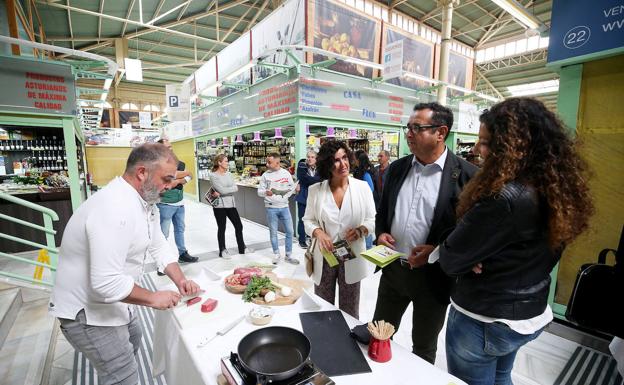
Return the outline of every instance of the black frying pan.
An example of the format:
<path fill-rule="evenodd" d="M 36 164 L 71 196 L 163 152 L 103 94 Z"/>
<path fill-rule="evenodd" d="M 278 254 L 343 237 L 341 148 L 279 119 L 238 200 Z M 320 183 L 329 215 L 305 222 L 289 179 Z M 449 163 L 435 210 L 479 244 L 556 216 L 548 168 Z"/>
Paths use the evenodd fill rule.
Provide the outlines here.
<path fill-rule="evenodd" d="M 256 375 L 259 384 L 286 379 L 295 375 L 305 363 L 309 356 L 311 347 L 310 342 L 306 336 L 298 330 L 286 327 L 274 326 L 256 330 L 243 337 L 238 346 L 238 353 L 241 364 L 249 372 Z"/>

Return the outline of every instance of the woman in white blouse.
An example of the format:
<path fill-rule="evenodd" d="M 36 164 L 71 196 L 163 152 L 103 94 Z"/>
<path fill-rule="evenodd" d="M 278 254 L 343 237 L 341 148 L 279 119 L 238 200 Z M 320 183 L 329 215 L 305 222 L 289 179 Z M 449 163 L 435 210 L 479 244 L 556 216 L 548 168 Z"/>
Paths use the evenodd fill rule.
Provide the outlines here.
<path fill-rule="evenodd" d="M 322 145 L 317 156 L 317 171 L 321 179 L 320 183 L 310 186 L 308 193 L 306 210 L 303 220 L 306 233 L 313 238 L 312 249 L 314 260 L 313 279 L 315 283 L 315 293 L 330 303 L 335 304 L 336 282 L 339 288 L 339 308 L 357 319 L 359 315 L 359 307 L 360 281 L 373 271 L 374 266 L 361 257 L 360 253 L 365 250 L 365 237 L 369 234 L 374 234 L 375 220 L 375 205 L 372 193 L 367 183 L 349 176 L 352 153 L 344 141 L 329 141 Z M 334 243 L 340 240 L 346 240 L 350 245 L 354 258 L 346 260 L 338 257 L 338 265 L 331 268 L 321 253 L 321 249 L 334 252 Z"/>

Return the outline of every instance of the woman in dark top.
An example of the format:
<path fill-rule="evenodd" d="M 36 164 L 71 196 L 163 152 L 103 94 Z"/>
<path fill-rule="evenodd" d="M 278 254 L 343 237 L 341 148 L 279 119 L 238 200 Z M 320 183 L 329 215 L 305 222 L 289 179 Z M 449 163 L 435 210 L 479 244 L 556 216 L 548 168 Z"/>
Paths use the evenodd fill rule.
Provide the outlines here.
<path fill-rule="evenodd" d="M 369 158 L 367 154 L 364 150 L 359 150 L 355 152 L 355 167 L 353 175 L 356 179 L 362 180 L 366 182 L 374 195 L 374 185 L 372 177 L 372 172 L 373 168 Z M 373 244 L 373 239 L 372 235 L 368 235 L 365 240 L 366 244 L 366 249 L 370 249 Z"/>
<path fill-rule="evenodd" d="M 539 101 L 529 98 L 511 98 L 497 104 L 481 115 L 478 149 L 484 159 L 483 167 L 465 187 L 459 199 L 457 211 L 459 222 L 439 248 L 439 261 L 442 269 L 449 275 L 457 277 L 447 323 L 446 350 L 449 372 L 470 384 L 511 384 L 511 372 L 516 354 L 520 347 L 537 337 L 553 317 L 548 301 L 551 271 L 560 259 L 563 249 L 587 228 L 593 207 L 586 181 L 586 166 L 577 153 L 574 141 L 569 138 L 560 120 Z"/>

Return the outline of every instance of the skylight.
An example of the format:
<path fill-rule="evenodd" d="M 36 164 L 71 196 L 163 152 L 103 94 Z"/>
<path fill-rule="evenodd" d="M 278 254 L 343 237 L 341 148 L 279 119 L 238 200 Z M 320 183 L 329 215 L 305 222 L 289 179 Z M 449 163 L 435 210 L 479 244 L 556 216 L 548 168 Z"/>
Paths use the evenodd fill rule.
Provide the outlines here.
<path fill-rule="evenodd" d="M 535 95 L 547 93 L 554 92 L 558 91 L 559 87 L 559 80 L 558 79 L 554 80 L 551 80 L 524 84 L 506 87 L 512 96 L 522 96 Z"/>

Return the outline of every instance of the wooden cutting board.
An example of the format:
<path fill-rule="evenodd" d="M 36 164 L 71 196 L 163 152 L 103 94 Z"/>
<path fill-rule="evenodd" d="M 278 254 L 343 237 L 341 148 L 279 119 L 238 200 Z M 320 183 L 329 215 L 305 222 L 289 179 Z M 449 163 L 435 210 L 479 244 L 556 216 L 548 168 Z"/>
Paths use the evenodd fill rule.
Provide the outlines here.
<path fill-rule="evenodd" d="M 257 297 L 252 300 L 253 303 L 261 305 L 272 306 L 282 306 L 294 304 L 301 296 L 305 287 L 311 284 L 308 282 L 296 279 L 280 278 L 273 278 L 272 276 L 272 280 L 282 285 L 289 286 L 292 290 L 291 296 L 285 297 L 281 296 L 279 288 L 276 292 L 277 297 L 274 301 L 269 303 L 265 302 L 262 297 Z"/>

